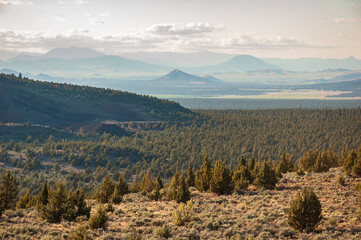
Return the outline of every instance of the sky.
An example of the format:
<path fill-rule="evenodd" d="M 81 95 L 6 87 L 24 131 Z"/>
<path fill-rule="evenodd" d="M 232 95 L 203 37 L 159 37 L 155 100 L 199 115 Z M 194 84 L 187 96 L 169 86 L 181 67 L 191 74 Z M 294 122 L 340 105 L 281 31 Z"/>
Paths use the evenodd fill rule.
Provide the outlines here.
<path fill-rule="evenodd" d="M 0 59 L 6 59 L 21 53 L 44 53 L 52 49 L 62 47 L 87 47 L 108 54 L 119 55 L 130 52 L 192 52 L 207 51 L 232 54 L 249 54 L 257 57 L 290 58 L 312 57 L 329 58 L 343 58 L 351 56 L 361 59 L 361 0 L 126 0 L 0 0 Z"/>

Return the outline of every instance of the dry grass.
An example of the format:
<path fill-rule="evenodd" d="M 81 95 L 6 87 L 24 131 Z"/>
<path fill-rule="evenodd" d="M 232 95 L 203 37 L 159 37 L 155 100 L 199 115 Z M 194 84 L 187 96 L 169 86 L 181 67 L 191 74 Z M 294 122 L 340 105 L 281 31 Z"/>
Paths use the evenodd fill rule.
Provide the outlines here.
<path fill-rule="evenodd" d="M 191 187 L 194 214 L 192 219 L 183 226 L 175 226 L 173 222 L 173 211 L 179 207 L 175 202 L 163 200 L 155 202 L 140 194 L 130 194 L 125 196 L 122 203 L 114 206 L 114 211 L 109 213 L 109 224 L 106 230 L 99 229 L 94 231 L 88 230 L 89 237 L 93 239 L 128 239 L 134 234 L 134 230 L 144 239 L 160 239 L 160 230 L 166 223 L 171 235 L 171 239 L 242 239 L 247 236 L 252 236 L 258 239 L 361 239 L 361 223 L 359 218 L 358 199 L 358 194 L 354 189 L 356 180 L 345 176 L 340 168 L 335 168 L 326 173 L 309 173 L 303 176 L 298 176 L 294 173 L 287 173 L 277 185 L 277 190 L 258 191 L 252 190 L 246 192 L 224 196 L 219 196 L 208 193 L 200 193 Z M 10 211 L 5 212 L 0 222 L 0 239 L 57 239 L 68 238 L 70 232 L 83 223 L 79 222 L 75 223 L 63 222 L 59 224 L 50 224 L 40 219 L 34 209 Z M 298 232 L 288 226 L 286 215 L 288 205 L 298 189 L 304 186 L 311 187 L 319 198 L 322 205 L 324 219 L 314 233 Z M 346 183 L 343 187 L 337 182 L 340 175 L 345 177 Z M 90 201 L 93 213 L 96 208 L 96 201 Z"/>

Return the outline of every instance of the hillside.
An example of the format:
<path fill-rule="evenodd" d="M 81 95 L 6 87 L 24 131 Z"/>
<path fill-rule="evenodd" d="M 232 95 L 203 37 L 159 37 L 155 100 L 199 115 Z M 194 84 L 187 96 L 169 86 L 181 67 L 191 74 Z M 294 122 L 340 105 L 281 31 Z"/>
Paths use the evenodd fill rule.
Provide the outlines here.
<path fill-rule="evenodd" d="M 182 71 L 178 70 L 173 70 L 173 71 L 162 77 L 149 81 L 153 84 L 161 84 L 177 86 L 182 85 L 188 86 L 195 85 L 218 85 L 222 83 L 222 81 L 211 76 L 201 77 L 186 73 Z"/>
<path fill-rule="evenodd" d="M 124 196 L 122 203 L 115 205 L 113 211 L 107 213 L 109 220 L 107 230 L 88 230 L 87 234 L 92 239 L 133 239 L 134 231 L 143 239 L 162 239 L 161 230 L 163 226 L 167 226 L 172 239 L 246 239 L 275 239 L 360 239 L 361 236 L 357 202 L 358 194 L 354 188 L 356 180 L 346 176 L 340 168 L 335 168 L 325 173 L 308 173 L 304 176 L 298 176 L 295 172 L 285 174 L 278 184 L 275 190 L 256 191 L 252 188 L 248 191 L 224 196 L 220 196 L 210 193 L 202 193 L 191 187 L 191 196 L 194 207 L 191 220 L 182 226 L 176 226 L 173 221 L 173 212 L 179 207 L 176 202 L 163 199 L 154 201 L 139 193 L 132 193 Z M 56 224 L 47 223 L 40 218 L 35 208 L 15 210 L 7 210 L 3 215 L 0 227 L 0 239 L 16 239 L 20 237 L 27 239 L 41 239 L 45 236 L 51 236 L 50 239 L 65 239 L 78 227 L 87 223 L 83 218 L 80 222 L 64 222 Z M 320 201 L 324 219 L 314 232 L 299 232 L 290 227 L 287 222 L 287 211 L 290 201 L 303 186 L 313 188 Z M 88 204 L 92 207 L 91 214 L 95 213 L 97 206 L 96 200 L 88 200 Z M 346 186 L 341 186 L 337 181 L 338 176 L 344 176 L 346 180 Z"/>
<path fill-rule="evenodd" d="M 179 104 L 165 100 L 160 100 L 153 97 L 143 96 L 127 92 L 113 90 L 82 86 L 35 81 L 25 78 L 19 78 L 13 75 L 0 74 L 0 121 L 5 122 L 25 122 L 30 121 L 34 123 L 63 127 L 78 123 L 88 123 L 105 120 L 126 121 L 170 120 L 180 119 L 182 114 L 190 114 L 189 110 L 182 107 Z"/>

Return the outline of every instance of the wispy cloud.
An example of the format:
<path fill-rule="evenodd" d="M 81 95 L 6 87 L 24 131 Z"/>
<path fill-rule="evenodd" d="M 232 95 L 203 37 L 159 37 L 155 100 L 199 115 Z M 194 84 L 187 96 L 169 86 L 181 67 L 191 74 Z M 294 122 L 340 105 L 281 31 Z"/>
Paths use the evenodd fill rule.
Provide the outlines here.
<path fill-rule="evenodd" d="M 29 1 L 15 0 L 0 0 L 0 5 L 33 5 L 33 2 Z"/>
<path fill-rule="evenodd" d="M 158 35 L 187 35 L 200 34 L 213 32 L 218 31 L 223 31 L 225 27 L 221 26 L 214 26 L 210 24 L 206 23 L 185 23 L 187 24 L 179 23 L 165 23 L 163 24 L 159 24 L 151 26 L 148 30 L 150 33 Z"/>
<path fill-rule="evenodd" d="M 245 50 L 275 50 L 290 49 L 313 48 L 317 49 L 338 47 L 337 45 L 333 45 L 318 43 L 310 43 L 296 38 L 280 36 L 263 36 L 252 33 L 233 33 L 225 36 L 214 33 L 221 30 L 217 27 L 206 24 L 197 24 L 191 23 L 182 25 L 174 24 L 161 24 L 140 30 L 136 32 L 128 34 L 124 34 L 102 35 L 98 33 L 93 33 L 86 29 L 74 29 L 60 33 L 48 31 L 22 31 L 0 30 L 0 50 L 17 51 L 30 51 L 35 49 L 43 52 L 54 48 L 61 47 L 80 46 L 95 49 L 104 49 L 104 53 L 115 54 L 120 54 L 125 52 L 146 51 L 166 51 L 189 52 L 208 50 L 212 50 L 220 52 L 241 52 Z M 163 29 L 158 26 L 168 26 Z"/>
<path fill-rule="evenodd" d="M 352 23 L 361 22 L 361 18 L 336 18 L 334 19 L 335 23 Z"/>

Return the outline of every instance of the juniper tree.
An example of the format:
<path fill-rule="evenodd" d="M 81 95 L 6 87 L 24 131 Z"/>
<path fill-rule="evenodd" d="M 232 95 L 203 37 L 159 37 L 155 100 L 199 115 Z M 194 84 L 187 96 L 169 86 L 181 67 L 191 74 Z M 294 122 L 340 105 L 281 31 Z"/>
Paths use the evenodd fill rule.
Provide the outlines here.
<path fill-rule="evenodd" d="M 204 160 L 199 170 L 197 170 L 195 180 L 195 185 L 198 190 L 202 192 L 208 191 L 209 190 L 209 186 L 212 174 L 212 171 L 211 164 L 206 154 Z"/>
<path fill-rule="evenodd" d="M 40 205 L 38 209 L 42 218 L 47 219 L 47 221 L 53 223 L 57 223 L 61 221 L 63 216 L 67 211 L 68 205 L 68 194 L 66 189 L 64 185 L 61 181 L 59 181 L 56 187 L 56 189 L 52 188 L 50 189 L 48 199 L 48 203 L 45 205 Z"/>
<path fill-rule="evenodd" d="M 232 179 L 235 189 L 240 190 L 247 189 L 247 188 L 251 182 L 252 184 L 253 179 L 252 175 L 247 166 L 244 166 L 240 164 L 235 170 L 233 173 L 232 178 Z"/>
<path fill-rule="evenodd" d="M 113 181 L 109 176 L 110 175 L 106 174 L 100 187 L 99 191 L 97 195 L 97 201 L 100 203 L 107 203 L 109 202 L 114 191 L 114 189 L 115 185 Z"/>
<path fill-rule="evenodd" d="M 14 208 L 16 206 L 16 202 L 18 191 L 18 187 L 17 185 L 15 175 L 11 174 L 10 170 L 7 170 L 6 175 L 5 173 L 2 177 L 2 181 L 0 187 L 0 210 L 3 209 L 3 210 L 10 209 Z"/>
<path fill-rule="evenodd" d="M 35 206 L 36 204 L 36 198 L 31 194 L 29 189 L 27 189 L 26 193 L 21 197 L 19 201 L 16 205 L 16 208 L 19 209 L 29 208 Z"/>
<path fill-rule="evenodd" d="M 178 203 L 183 202 L 187 202 L 190 198 L 190 194 L 188 186 L 186 182 L 183 174 L 178 174 L 180 173 L 176 172 L 173 177 L 170 183 L 167 194 L 168 199 L 173 200 L 174 200 Z"/>
<path fill-rule="evenodd" d="M 322 219 L 322 208 L 320 202 L 315 194 L 312 189 L 306 187 L 302 189 L 302 193 L 298 192 L 295 198 L 291 201 L 290 206 L 288 212 L 288 222 L 290 226 L 297 230 L 308 230 L 313 231 L 317 225 Z"/>
<path fill-rule="evenodd" d="M 89 219 L 91 208 L 87 206 L 86 202 L 85 201 L 85 197 L 84 193 L 82 189 L 77 189 L 75 192 L 71 191 L 69 192 L 67 200 L 67 208 L 65 213 L 64 214 L 63 218 L 66 220 L 71 221 L 75 221 L 78 216 L 85 216 Z"/>
<path fill-rule="evenodd" d="M 192 164 L 193 163 L 189 162 L 189 166 L 188 168 L 186 181 L 189 187 L 194 187 L 195 185 L 195 176 L 193 171 Z"/>
<path fill-rule="evenodd" d="M 254 183 L 257 187 L 263 187 L 267 189 L 274 189 L 278 180 L 276 174 L 276 172 L 271 168 L 269 163 L 265 161 L 264 161 L 257 173 Z"/>
<path fill-rule="evenodd" d="M 49 191 L 48 187 L 47 182 L 44 182 L 43 185 L 43 187 L 41 191 L 38 196 L 38 204 L 45 206 L 48 203 Z"/>
<path fill-rule="evenodd" d="M 152 174 L 151 175 L 149 168 L 147 172 L 143 177 L 141 181 L 141 191 L 144 195 L 145 194 L 152 192 L 155 188 L 155 185 Z"/>
<path fill-rule="evenodd" d="M 111 197 L 111 202 L 115 204 L 119 204 L 122 200 L 123 196 L 128 193 L 129 193 L 129 188 L 127 183 L 123 175 L 120 175 L 119 178 L 118 182 L 115 187 L 114 190 L 114 191 Z"/>
<path fill-rule="evenodd" d="M 210 181 L 210 191 L 217 194 L 221 195 L 222 194 L 228 194 L 232 192 L 234 188 L 231 175 L 229 170 L 226 167 L 224 163 L 220 160 L 219 159 L 216 163 L 212 172 L 212 177 Z"/>
<path fill-rule="evenodd" d="M 160 190 L 161 189 L 165 186 L 164 185 L 159 173 L 158 174 L 156 180 L 157 188 L 158 186 Z"/>

